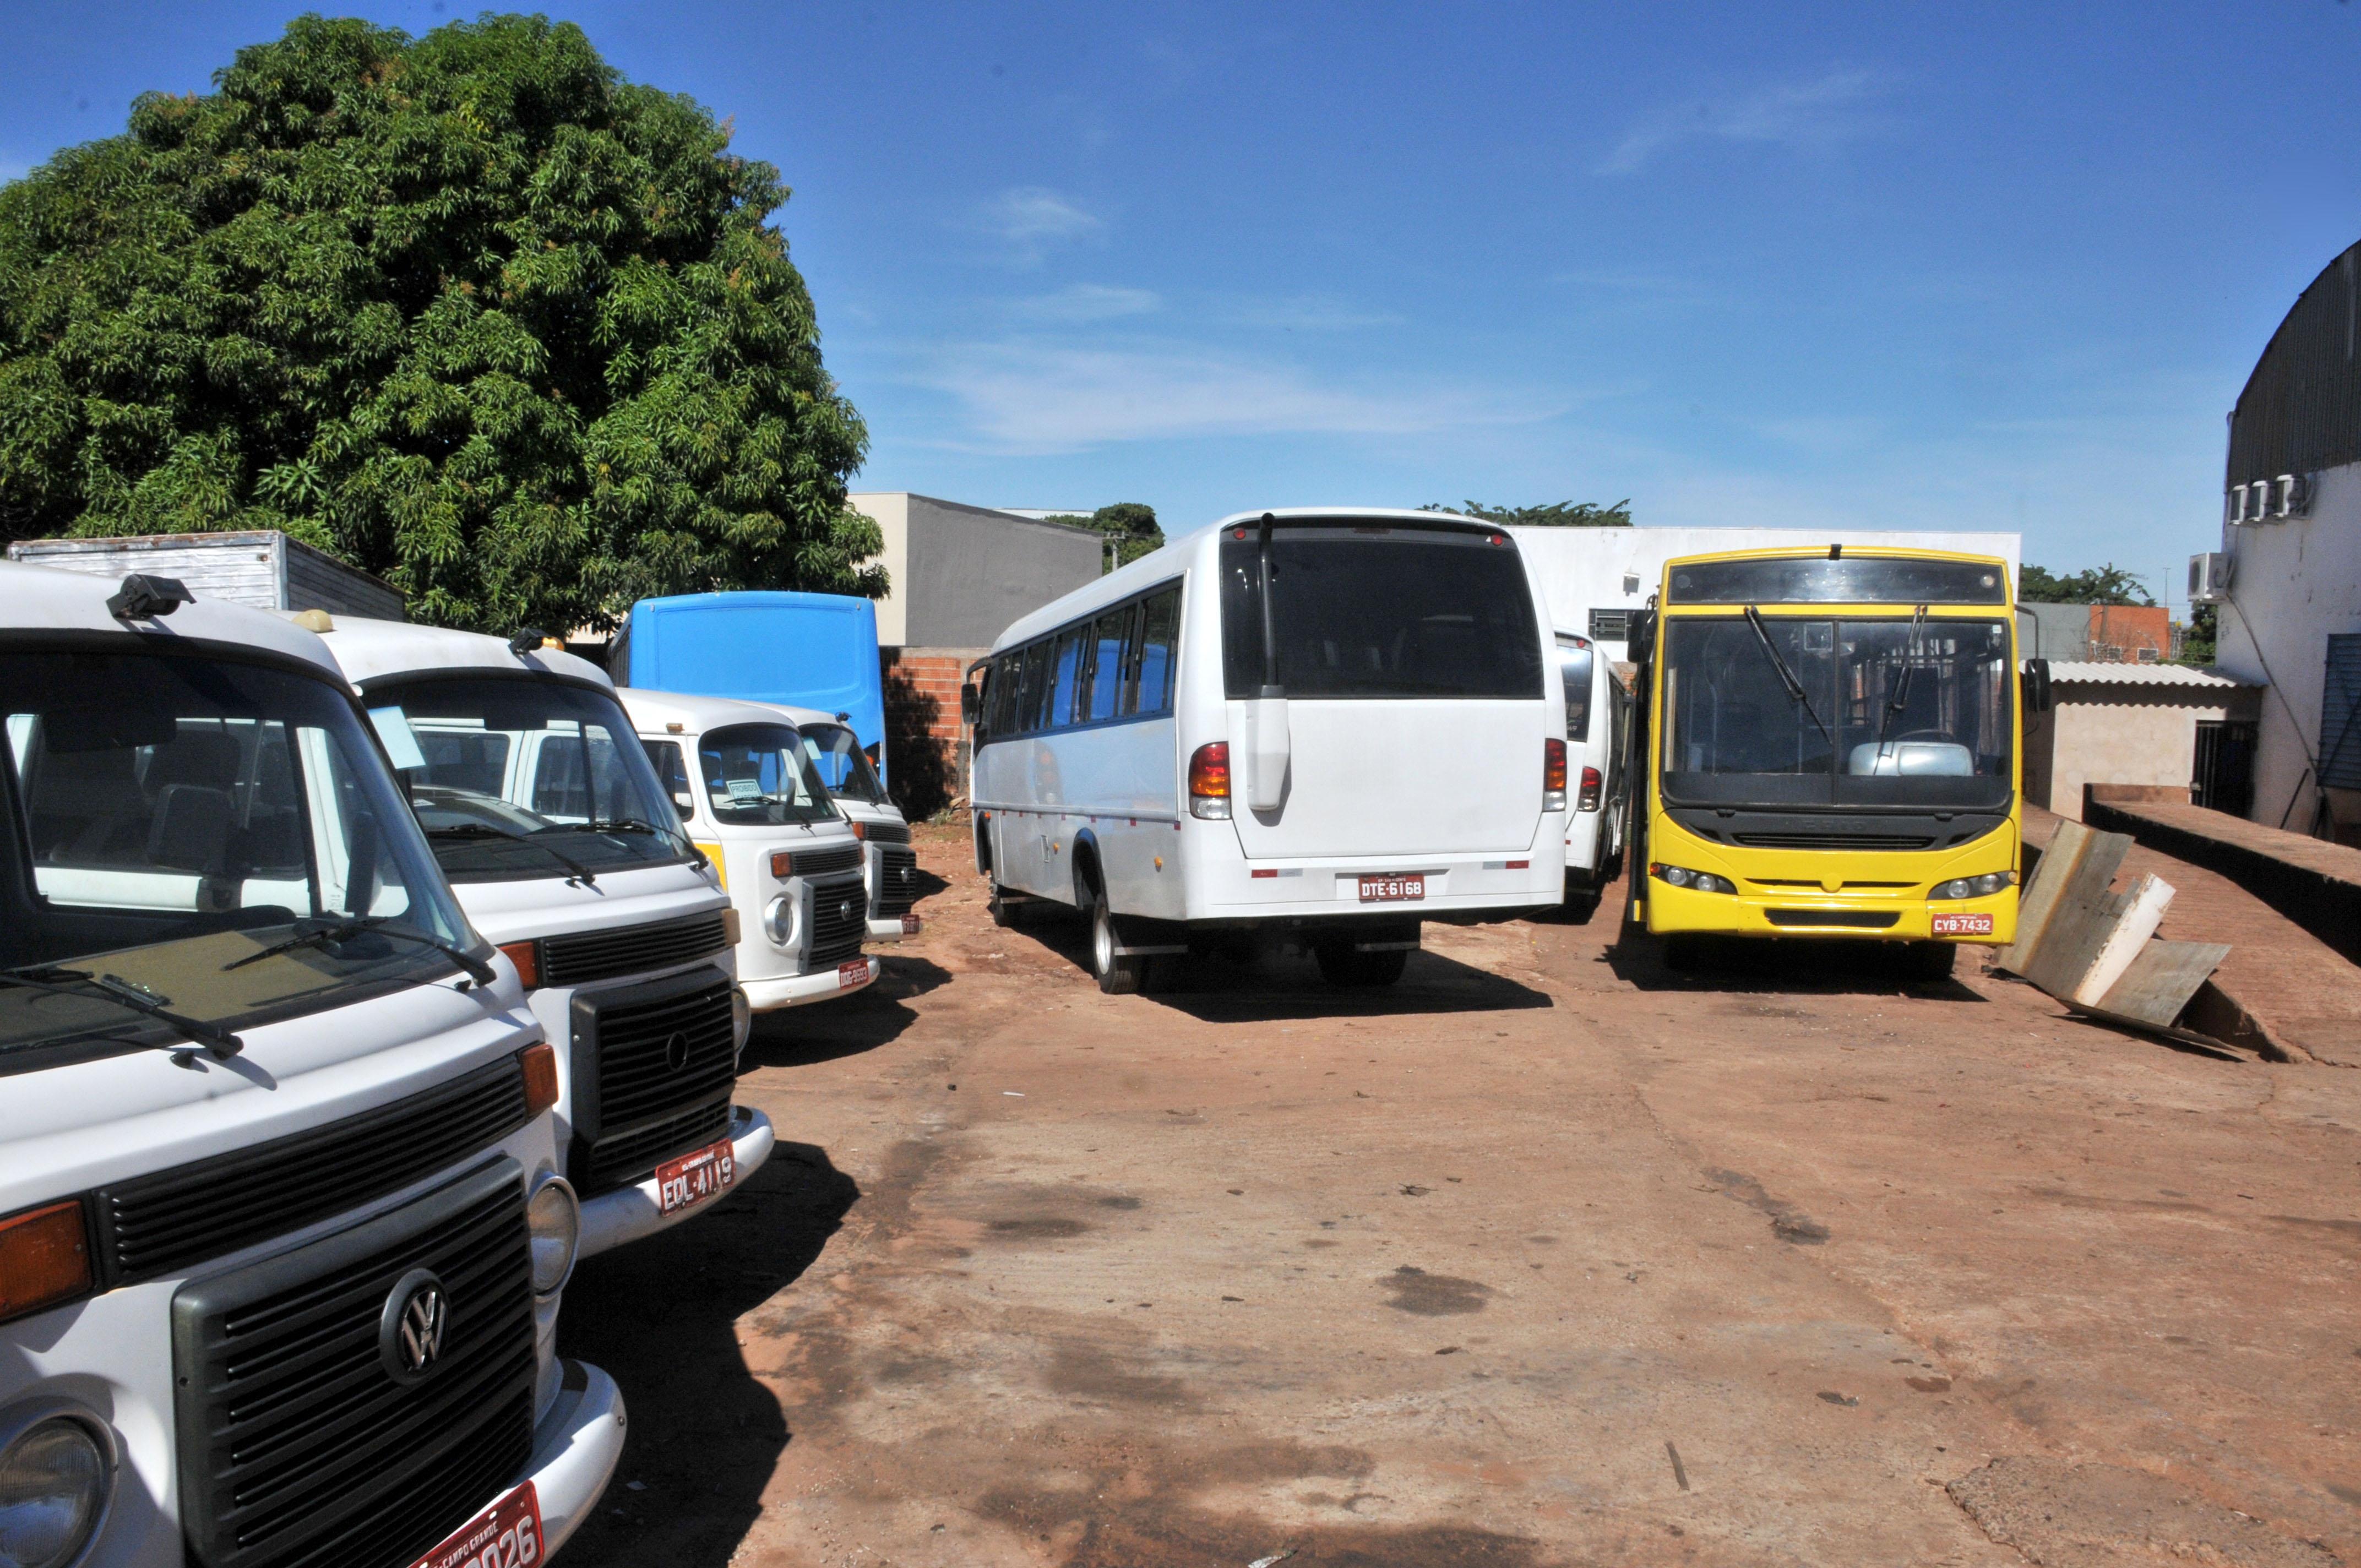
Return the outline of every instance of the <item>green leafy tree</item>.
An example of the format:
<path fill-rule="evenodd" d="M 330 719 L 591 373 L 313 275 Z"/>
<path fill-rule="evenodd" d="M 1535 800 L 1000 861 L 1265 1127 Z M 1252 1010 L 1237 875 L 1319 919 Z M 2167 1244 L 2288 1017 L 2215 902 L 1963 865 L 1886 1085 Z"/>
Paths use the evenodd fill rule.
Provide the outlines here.
<path fill-rule="evenodd" d="M 390 578 L 422 620 L 478 628 L 609 626 L 639 596 L 755 586 L 880 595 L 879 531 L 844 499 L 867 443 L 862 423 L 823 369 L 812 301 L 769 217 L 787 198 L 774 168 L 729 153 L 730 130 L 691 100 L 622 80 L 572 24 L 492 15 L 417 37 L 357 21 L 300 17 L 278 41 L 241 49 L 208 95 L 140 97 L 126 134 L 68 149 L 0 192 L 0 533 L 12 538 L 280 527 Z"/>
<path fill-rule="evenodd" d="M 1106 570 L 1110 571 L 1155 551 L 1166 543 L 1153 508 L 1144 503 L 1121 502 L 1100 508 L 1091 515 L 1061 514 L 1048 520 L 1093 529 L 1109 536 L 1114 543 L 1107 552 Z"/>
<path fill-rule="evenodd" d="M 2112 564 L 2070 575 L 2051 573 L 2035 565 L 2023 565 L 2018 598 L 2024 602 L 2136 606 L 2153 606 L 2155 602 L 2133 574 Z"/>
<path fill-rule="evenodd" d="M 2171 662 L 2188 666 L 2203 667 L 2213 665 L 2217 658 L 2218 607 L 2211 603 L 2193 606 L 2190 620 L 2185 629 L 2180 648 Z"/>
<path fill-rule="evenodd" d="M 1518 507 L 1497 507 L 1468 500 L 1455 507 L 1430 502 L 1419 510 L 1441 512 L 1451 512 L 1506 525 L 1576 527 L 1632 526 L 1628 498 L 1610 506 L 1569 501 Z"/>

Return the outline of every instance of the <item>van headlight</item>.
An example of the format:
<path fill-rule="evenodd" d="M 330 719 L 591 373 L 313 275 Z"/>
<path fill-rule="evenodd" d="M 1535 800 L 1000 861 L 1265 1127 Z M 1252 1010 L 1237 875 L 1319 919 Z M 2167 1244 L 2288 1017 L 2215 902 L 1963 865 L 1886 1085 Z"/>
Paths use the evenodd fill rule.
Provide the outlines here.
<path fill-rule="evenodd" d="M 546 1299 L 566 1284 L 576 1260 L 580 1234 L 580 1205 L 575 1191 L 564 1179 L 551 1174 L 533 1190 L 527 1212 L 534 1294 Z"/>
<path fill-rule="evenodd" d="M 799 916 L 799 900 L 788 894 L 782 894 L 774 896 L 765 907 L 763 921 L 765 936 L 775 947 L 791 951 L 796 946 Z"/>
<path fill-rule="evenodd" d="M 1730 880 L 1716 874 L 1663 863 L 1650 865 L 1650 873 L 1674 886 L 1710 893 L 1735 894 L 1737 889 Z"/>
<path fill-rule="evenodd" d="M 0 1452 L 0 1563 L 14 1568 L 63 1568 L 80 1557 L 103 1523 L 116 1472 L 113 1433 L 96 1417 L 59 1402 L 50 1402 L 0 1415 L 0 1433 L 16 1429 Z"/>
<path fill-rule="evenodd" d="M 752 1012 L 751 1003 L 742 986 L 733 985 L 730 991 L 732 1016 L 733 1053 L 741 1053 L 751 1034 Z"/>
<path fill-rule="evenodd" d="M 2010 872 L 1998 872 L 1976 876 L 1948 881 L 1936 885 L 1929 894 L 1931 900 L 1954 900 L 1985 896 L 1997 893 L 2015 883 L 2015 874 Z"/>

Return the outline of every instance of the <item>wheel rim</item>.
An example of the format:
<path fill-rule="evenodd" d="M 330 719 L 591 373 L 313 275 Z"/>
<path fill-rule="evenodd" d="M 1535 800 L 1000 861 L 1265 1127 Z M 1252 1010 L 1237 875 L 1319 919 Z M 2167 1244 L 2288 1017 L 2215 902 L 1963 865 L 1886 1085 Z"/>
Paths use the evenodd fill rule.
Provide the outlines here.
<path fill-rule="evenodd" d="M 1094 906 L 1093 937 L 1094 963 L 1100 974 L 1109 973 L 1114 967 L 1115 944 L 1109 913 L 1103 903 Z"/>

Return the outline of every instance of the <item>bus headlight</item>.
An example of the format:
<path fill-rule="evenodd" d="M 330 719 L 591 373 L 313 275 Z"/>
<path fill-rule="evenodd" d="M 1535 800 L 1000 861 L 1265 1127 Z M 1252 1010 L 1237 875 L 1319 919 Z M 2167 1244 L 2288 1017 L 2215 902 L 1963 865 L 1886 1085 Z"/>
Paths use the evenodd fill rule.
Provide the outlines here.
<path fill-rule="evenodd" d="M 1728 879 L 1715 874 L 1662 863 L 1651 863 L 1650 873 L 1673 886 L 1710 893 L 1734 894 L 1737 891 L 1733 883 Z"/>
<path fill-rule="evenodd" d="M 1968 878 L 1950 880 L 1936 885 L 1929 894 L 1931 900 L 1954 900 L 1985 896 L 1997 893 L 2014 883 L 2015 874 L 2011 872 L 1998 872 Z"/>
<path fill-rule="evenodd" d="M 0 1433 L 23 1422 L 0 1453 L 0 1562 L 24 1568 L 63 1568 L 82 1554 L 103 1520 L 111 1494 L 115 1467 L 113 1436 L 98 1420 L 54 1401 L 0 1416 Z"/>
<path fill-rule="evenodd" d="M 551 1175 L 532 1193 L 527 1211 L 533 1284 L 535 1294 L 544 1299 L 560 1289 L 568 1278 L 579 1246 L 580 1206 L 575 1191 L 564 1179 Z"/>
<path fill-rule="evenodd" d="M 799 914 L 799 900 L 788 894 L 780 894 L 773 898 L 765 908 L 763 922 L 765 935 L 774 945 L 783 949 L 792 950 L 796 944 Z"/>

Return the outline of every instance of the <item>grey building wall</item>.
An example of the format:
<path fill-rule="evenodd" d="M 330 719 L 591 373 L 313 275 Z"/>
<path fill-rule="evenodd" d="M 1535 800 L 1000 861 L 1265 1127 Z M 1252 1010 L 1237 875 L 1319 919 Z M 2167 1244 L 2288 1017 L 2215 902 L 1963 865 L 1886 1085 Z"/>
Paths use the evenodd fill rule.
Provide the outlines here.
<path fill-rule="evenodd" d="M 2020 657 L 2066 662 L 2081 662 L 2091 660 L 2091 606 L 2080 604 L 2020 603 Z M 2030 630 L 2021 622 L 2028 617 L 2035 626 Z"/>
<path fill-rule="evenodd" d="M 906 558 L 901 580 L 894 586 L 904 605 L 903 644 L 922 647 L 988 647 L 1006 626 L 1035 609 L 1096 579 L 1102 574 L 1104 537 L 1091 530 L 1017 517 L 1012 514 L 912 494 L 907 497 Z"/>

